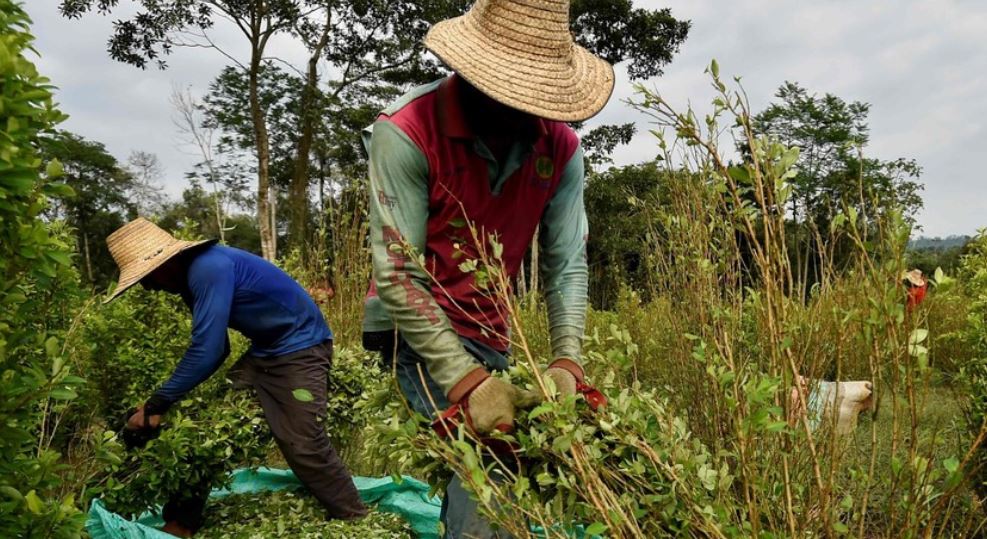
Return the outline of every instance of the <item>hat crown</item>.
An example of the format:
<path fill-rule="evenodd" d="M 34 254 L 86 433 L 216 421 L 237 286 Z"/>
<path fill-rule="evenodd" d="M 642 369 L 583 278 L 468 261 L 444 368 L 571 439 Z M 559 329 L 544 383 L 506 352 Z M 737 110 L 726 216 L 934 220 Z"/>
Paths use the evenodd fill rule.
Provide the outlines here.
<path fill-rule="evenodd" d="M 107 237 L 107 245 L 112 257 L 121 270 L 129 266 L 145 262 L 162 253 L 165 249 L 178 241 L 170 234 L 156 225 L 144 218 L 139 217 L 117 230 Z"/>
<path fill-rule="evenodd" d="M 575 44 L 570 30 L 570 0 L 477 0 L 467 16 L 478 28 L 492 36 L 508 37 L 522 47 L 540 49 L 547 54 L 565 53 Z"/>

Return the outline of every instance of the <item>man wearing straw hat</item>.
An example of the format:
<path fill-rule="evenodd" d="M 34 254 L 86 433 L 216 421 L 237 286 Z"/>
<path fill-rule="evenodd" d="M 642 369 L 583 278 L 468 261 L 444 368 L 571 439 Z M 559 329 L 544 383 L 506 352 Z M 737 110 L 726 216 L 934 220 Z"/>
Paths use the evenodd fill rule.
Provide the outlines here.
<path fill-rule="evenodd" d="M 914 269 L 902 272 L 901 281 L 905 287 L 907 293 L 906 306 L 908 311 L 912 311 L 924 300 L 928 290 L 928 282 L 920 269 Z"/>
<path fill-rule="evenodd" d="M 511 279 L 516 275 L 537 229 L 554 360 L 544 373 L 562 395 L 574 394 L 583 377 L 580 355 L 587 298 L 586 241 L 588 230 L 583 201 L 584 165 L 579 139 L 567 123 L 592 118 L 608 101 L 614 86 L 613 67 L 574 43 L 569 26 L 569 0 L 478 0 L 466 15 L 436 24 L 426 36 L 425 46 L 456 73 L 451 76 L 411 91 L 385 110 L 364 136 L 370 158 L 370 212 L 374 286 L 366 305 L 364 330 L 378 332 L 399 329 L 395 361 L 399 387 L 416 411 L 429 415 L 458 403 L 477 433 L 511 429 L 516 409 L 533 402 L 530 394 L 490 374 L 508 368 L 509 325 L 501 302 L 459 266 L 485 249 L 491 236 L 502 246 L 499 261 Z M 454 477 L 444 498 L 443 515 L 447 537 L 497 537 L 477 515 L 475 505 Z M 481 233 L 479 250 L 471 232 Z"/>
<path fill-rule="evenodd" d="M 301 286 L 273 264 L 245 251 L 215 244 L 215 240 L 189 242 L 178 240 L 146 219 L 138 218 L 115 231 L 107 240 L 110 252 L 120 269 L 118 284 L 106 301 L 111 301 L 135 284 L 180 295 L 192 310 L 193 324 L 190 345 L 170 378 L 129 418 L 127 428 L 136 431 L 158 428 L 162 414 L 215 372 L 229 353 L 228 328 L 234 328 L 251 340 L 251 347 L 235 367 L 237 381 L 254 388 L 275 438 L 288 464 L 326 509 L 330 517 L 344 519 L 359 518 L 367 513 L 350 475 L 331 444 L 321 423 L 326 414 L 327 378 L 332 356 L 332 334 L 317 306 Z M 186 537 L 197 527 L 199 515 L 188 515 L 185 521 L 169 522 L 169 528 Z M 306 403 L 293 396 L 296 389 L 307 389 L 313 398 Z"/>

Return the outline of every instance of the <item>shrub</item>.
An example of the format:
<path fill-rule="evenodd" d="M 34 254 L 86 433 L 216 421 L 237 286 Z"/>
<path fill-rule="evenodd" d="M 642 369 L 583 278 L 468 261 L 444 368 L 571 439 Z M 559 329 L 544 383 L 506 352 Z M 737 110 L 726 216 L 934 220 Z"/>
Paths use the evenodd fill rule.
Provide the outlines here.
<path fill-rule="evenodd" d="M 61 237 L 49 231 L 48 224 L 38 218 L 51 194 L 69 195 L 72 191 L 52 181 L 61 171 L 57 161 L 43 167 L 37 151 L 40 138 L 51 133 L 55 125 L 66 118 L 54 107 L 50 82 L 39 74 L 28 56 L 33 53 L 30 20 L 20 5 L 9 0 L 0 0 L 0 87 L 4 88 L 0 100 L 0 236 L 0 537 L 70 537 L 80 534 L 82 519 L 72 495 L 60 496 L 58 487 L 59 455 L 50 449 L 45 420 L 55 408 L 75 397 L 75 387 L 83 381 L 69 372 L 62 344 L 65 328 L 55 325 L 60 321 L 57 313 L 49 326 L 44 319 L 51 295 L 45 292 L 67 276 L 66 268 L 70 265 L 69 250 Z"/>
<path fill-rule="evenodd" d="M 959 275 L 965 294 L 970 300 L 965 326 L 958 332 L 958 337 L 972 353 L 969 361 L 959 369 L 957 378 L 962 381 L 969 396 L 967 420 L 969 429 L 973 436 L 984 437 L 987 433 L 987 230 L 982 232 L 967 245 L 967 254 L 961 259 Z M 982 449 L 977 456 L 977 464 L 974 486 L 982 500 L 987 498 L 987 454 Z"/>
<path fill-rule="evenodd" d="M 270 464 L 276 454 L 266 422 L 251 390 L 235 390 L 224 374 L 249 345 L 243 337 L 231 331 L 231 354 L 222 368 L 166 414 L 163 433 L 141 450 L 126 452 L 113 433 L 121 428 L 127 410 L 142 403 L 172 371 L 186 349 L 192 324 L 188 309 L 177 295 L 149 292 L 136 287 L 108 305 L 88 313 L 84 320 L 84 341 L 89 347 L 80 351 L 91 381 L 82 397 L 96 412 L 96 422 L 108 431 L 93 443 L 91 451 L 105 466 L 89 485 L 88 495 L 102 495 L 109 509 L 125 514 L 136 514 L 152 509 L 176 495 L 223 486 L 229 473 L 236 468 Z M 351 466 L 362 466 L 362 432 L 380 411 L 369 403 L 370 397 L 388 383 L 368 354 L 337 346 L 328 382 L 327 430 L 334 445 Z"/>
<path fill-rule="evenodd" d="M 437 488 L 452 469 L 477 496 L 484 516 L 516 536 L 544 535 L 564 538 L 577 524 L 608 537 L 700 536 L 704 537 L 895 536 L 967 536 L 982 520 L 963 479 L 976 467 L 969 457 L 983 444 L 983 437 L 959 432 L 944 418 L 955 405 L 927 406 L 935 394 L 924 310 L 906 311 L 904 290 L 898 285 L 910 226 L 895 207 L 860 208 L 855 200 L 846 201 L 819 245 L 841 245 L 840 267 L 833 266 L 831 253 L 819 253 L 821 280 L 811 286 L 792 270 L 785 216 L 799 150 L 751 132 L 749 107 L 742 89 L 728 90 L 713 64 L 714 112 L 703 121 L 691 111 L 679 113 L 660 97 L 642 88 L 640 108 L 676 139 L 658 138 L 664 164 L 688 163 L 689 171 L 670 169 L 663 205 L 643 203 L 652 230 L 640 258 L 656 278 L 649 303 L 625 293 L 613 314 L 591 312 L 584 354 L 587 370 L 612 401 L 605 411 L 591 414 L 580 401 L 552 399 L 553 389 L 535 374 L 548 363 L 547 328 L 535 297 L 515 302 L 496 258 L 496 239 L 474 237 L 480 260 L 464 266 L 483 275 L 511 319 L 515 382 L 541 392 L 547 401 L 518 419 L 516 433 L 505 438 L 516 445 L 516 456 L 495 454 L 464 429 L 454 441 L 437 439 L 421 417 L 397 414 L 381 434 L 392 461 L 427 475 Z M 793 382 L 798 375 L 829 379 L 865 379 L 873 381 L 881 413 L 865 419 L 853 437 L 840 437 L 830 423 L 813 421 L 789 399 L 793 389 L 804 403 L 811 397 Z M 718 147 L 723 115 L 749 144 L 749 160 L 729 164 Z"/>

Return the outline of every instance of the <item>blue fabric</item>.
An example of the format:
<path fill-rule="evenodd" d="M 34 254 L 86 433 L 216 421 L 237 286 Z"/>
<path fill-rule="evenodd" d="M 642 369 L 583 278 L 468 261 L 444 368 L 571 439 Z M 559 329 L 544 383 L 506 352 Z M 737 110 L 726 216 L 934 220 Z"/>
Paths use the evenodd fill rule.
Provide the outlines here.
<path fill-rule="evenodd" d="M 429 489 L 428 485 L 414 478 L 403 476 L 399 479 L 391 477 L 376 478 L 352 477 L 355 485 L 365 503 L 377 505 L 376 510 L 398 515 L 407 521 L 419 539 L 438 539 L 440 499 L 428 495 Z M 107 510 L 100 499 L 93 499 L 86 524 L 87 531 L 92 539 L 174 539 L 174 537 L 156 529 L 164 524 L 158 514 L 146 513 L 136 520 L 129 520 Z M 261 468 L 257 470 L 241 469 L 232 473 L 232 481 L 229 489 L 214 489 L 209 497 L 215 499 L 234 494 L 244 494 L 302 488 L 302 484 L 290 470 Z"/>
<path fill-rule="evenodd" d="M 216 371 L 229 353 L 227 328 L 235 329 L 251 340 L 250 354 L 259 357 L 280 356 L 320 344 L 332 338 L 332 334 L 316 304 L 301 286 L 275 265 L 255 255 L 238 249 L 222 246 L 211 246 L 197 255 L 190 263 L 187 276 L 188 289 L 184 297 L 192 310 L 193 320 L 191 343 L 172 375 L 154 395 L 170 402 L 177 401 Z"/>

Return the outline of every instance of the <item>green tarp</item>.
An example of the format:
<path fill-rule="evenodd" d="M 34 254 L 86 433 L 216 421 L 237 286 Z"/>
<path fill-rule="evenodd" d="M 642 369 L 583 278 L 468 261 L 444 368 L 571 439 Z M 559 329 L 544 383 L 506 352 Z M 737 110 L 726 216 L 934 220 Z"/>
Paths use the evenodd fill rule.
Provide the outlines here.
<path fill-rule="evenodd" d="M 410 477 L 403 477 L 399 483 L 389 477 L 383 478 L 354 477 L 354 482 L 364 501 L 376 505 L 379 510 L 397 514 L 407 521 L 418 536 L 425 539 L 437 539 L 441 499 L 428 496 L 429 485 Z M 92 539 L 175 539 L 171 535 L 160 532 L 157 528 L 164 524 L 157 515 L 146 514 L 134 522 L 107 510 L 99 499 L 92 501 L 86 526 Z M 255 470 L 242 469 L 232 473 L 232 483 L 228 489 L 218 489 L 211 492 L 211 497 L 216 498 L 234 494 L 251 493 L 301 488 L 301 484 L 292 471 L 266 468 Z"/>

